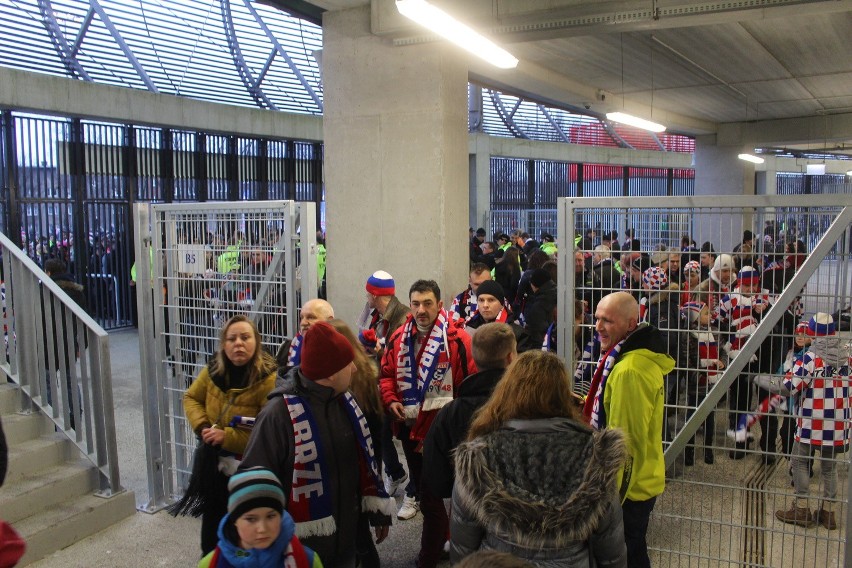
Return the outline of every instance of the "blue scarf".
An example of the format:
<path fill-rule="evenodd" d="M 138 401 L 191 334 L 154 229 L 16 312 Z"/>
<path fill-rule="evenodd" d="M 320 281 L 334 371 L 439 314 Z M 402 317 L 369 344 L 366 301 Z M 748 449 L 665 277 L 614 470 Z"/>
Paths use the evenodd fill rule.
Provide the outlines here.
<path fill-rule="evenodd" d="M 417 334 L 414 318 L 410 316 L 403 325 L 399 351 L 397 357 L 397 383 L 402 396 L 402 402 L 407 419 L 416 419 L 422 407 L 423 411 L 436 410 L 453 400 L 452 375 L 449 356 L 449 347 L 446 333 L 448 325 L 447 313 L 441 309 L 431 330 L 423 345 L 419 354 L 414 353 Z M 445 390 L 449 384 L 449 393 Z"/>
<path fill-rule="evenodd" d="M 295 460 L 290 494 L 287 503 L 287 509 L 296 523 L 296 534 L 300 537 L 333 535 L 336 531 L 336 524 L 333 515 L 333 507 L 330 500 L 331 490 L 324 450 L 317 425 L 309 406 L 300 396 L 293 394 L 283 394 L 295 432 Z M 388 497 L 381 479 L 370 432 L 366 418 L 351 394 L 347 392 L 338 398 L 349 418 L 358 443 L 359 467 L 359 476 L 363 510 L 380 513 L 390 516 L 395 513 L 395 501 Z"/>
<path fill-rule="evenodd" d="M 302 342 L 302 334 L 298 333 L 292 340 L 288 352 L 287 363 L 288 367 L 300 366 Z"/>

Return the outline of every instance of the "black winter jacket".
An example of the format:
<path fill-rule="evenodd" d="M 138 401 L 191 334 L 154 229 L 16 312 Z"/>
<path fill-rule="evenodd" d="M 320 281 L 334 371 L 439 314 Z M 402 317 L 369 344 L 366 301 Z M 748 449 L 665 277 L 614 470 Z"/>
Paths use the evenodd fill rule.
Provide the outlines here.
<path fill-rule="evenodd" d="M 429 483 L 434 495 L 443 498 L 451 498 L 454 479 L 454 470 L 452 454 L 459 444 L 465 440 L 473 415 L 490 397 L 494 389 L 504 373 L 505 369 L 487 369 L 471 375 L 462 382 L 456 399 L 441 409 L 431 427 L 424 442 L 423 455 L 423 478 Z"/>

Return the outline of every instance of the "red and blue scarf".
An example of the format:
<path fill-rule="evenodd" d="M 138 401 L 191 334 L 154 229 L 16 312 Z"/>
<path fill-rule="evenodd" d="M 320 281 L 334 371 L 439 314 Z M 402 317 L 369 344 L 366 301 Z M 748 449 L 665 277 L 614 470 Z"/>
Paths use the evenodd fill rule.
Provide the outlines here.
<path fill-rule="evenodd" d="M 286 508 L 296 522 L 296 535 L 300 537 L 333 535 L 336 531 L 331 500 L 331 490 L 324 450 L 317 425 L 309 406 L 302 398 L 294 394 L 284 394 L 284 398 L 293 425 L 295 444 L 294 449 L 295 457 L 291 489 Z M 362 510 L 392 516 L 395 512 L 395 502 L 385 491 L 366 418 L 352 395 L 347 392 L 338 399 L 349 417 L 358 444 L 360 489 Z"/>
<path fill-rule="evenodd" d="M 601 355 L 594 374 L 588 396 L 584 404 L 583 413 L 588 417 L 590 425 L 597 431 L 606 427 L 606 416 L 603 401 L 604 393 L 608 377 L 620 353 L 626 338 L 624 338 L 614 346 L 607 352 Z"/>
<path fill-rule="evenodd" d="M 447 313 L 441 309 L 431 330 L 423 343 L 419 353 L 415 353 L 417 330 L 413 317 L 409 317 L 404 324 L 397 359 L 397 384 L 402 397 L 402 402 L 407 419 L 416 419 L 421 409 L 426 411 L 439 409 L 453 400 L 453 385 L 447 337 L 448 321 Z"/>
<path fill-rule="evenodd" d="M 288 351 L 287 366 L 292 367 L 300 365 L 301 356 L 302 340 L 303 336 L 299 332 L 292 340 Z"/>

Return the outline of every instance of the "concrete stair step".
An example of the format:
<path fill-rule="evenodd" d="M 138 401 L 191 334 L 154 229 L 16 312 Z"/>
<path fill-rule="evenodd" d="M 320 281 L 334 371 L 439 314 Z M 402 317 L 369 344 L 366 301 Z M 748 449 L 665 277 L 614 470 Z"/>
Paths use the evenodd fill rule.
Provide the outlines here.
<path fill-rule="evenodd" d="M 25 477 L 30 476 L 47 468 L 59 465 L 79 453 L 73 443 L 61 434 L 57 433 L 52 433 L 9 447 L 9 467 L 5 484 L 10 485 Z"/>
<path fill-rule="evenodd" d="M 38 412 L 34 412 L 30 414 L 18 414 L 16 413 L 3 415 L 3 429 L 9 446 L 19 444 L 39 437 L 47 432 L 47 425 L 48 419 Z"/>
<path fill-rule="evenodd" d="M 51 554 L 98 532 L 135 513 L 135 497 L 133 492 L 125 491 L 106 499 L 90 494 L 62 502 L 39 513 L 16 523 L 14 527 L 27 542 L 27 551 L 18 566 L 26 566 Z"/>
<path fill-rule="evenodd" d="M 97 485 L 97 475 L 95 467 L 87 460 L 80 459 L 75 462 L 68 462 L 19 479 L 15 484 L 5 487 L 0 499 L 0 508 L 3 512 L 4 521 L 15 523 L 32 515 L 34 511 L 40 511 L 54 507 L 65 501 L 90 493 Z"/>
<path fill-rule="evenodd" d="M 17 412 L 19 401 L 19 391 L 16 385 L 4 381 L 3 379 L 0 383 L 0 416 Z"/>

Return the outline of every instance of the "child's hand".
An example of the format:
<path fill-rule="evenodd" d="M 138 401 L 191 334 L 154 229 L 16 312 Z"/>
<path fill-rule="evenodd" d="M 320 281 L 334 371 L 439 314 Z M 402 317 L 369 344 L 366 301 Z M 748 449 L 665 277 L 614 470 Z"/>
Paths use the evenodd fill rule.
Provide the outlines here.
<path fill-rule="evenodd" d="M 716 369 L 721 370 L 725 368 L 726 366 L 724 361 L 718 359 L 715 361 Z"/>

